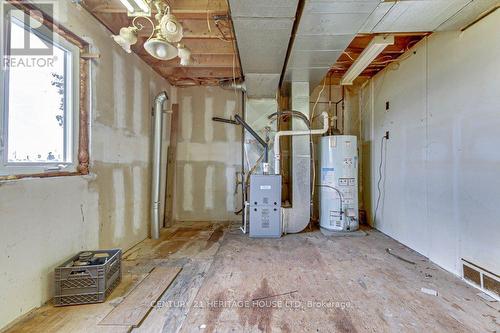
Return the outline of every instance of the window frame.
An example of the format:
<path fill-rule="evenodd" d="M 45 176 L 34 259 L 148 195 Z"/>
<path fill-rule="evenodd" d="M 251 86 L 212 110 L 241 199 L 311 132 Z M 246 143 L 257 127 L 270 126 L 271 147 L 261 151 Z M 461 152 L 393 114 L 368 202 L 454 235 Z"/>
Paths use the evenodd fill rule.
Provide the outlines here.
<path fill-rule="evenodd" d="M 7 2 L 26 13 L 35 14 L 30 17 L 37 20 L 53 34 L 52 41 L 55 47 L 59 47 L 69 52 L 71 56 L 66 56 L 65 61 L 71 60 L 69 77 L 67 76 L 66 83 L 71 82 L 71 90 L 65 89 L 69 92 L 70 98 L 65 98 L 65 143 L 70 146 L 65 148 L 65 154 L 71 154 L 65 157 L 66 162 L 42 162 L 24 163 L 8 161 L 8 84 L 8 69 L 0 74 L 0 93 L 4 102 L 0 104 L 0 141 L 3 140 L 0 155 L 0 181 L 5 180 L 29 177 L 48 177 L 70 175 L 84 175 L 89 173 L 88 121 L 87 94 L 87 80 L 89 69 L 89 59 L 85 57 L 89 44 L 68 30 L 54 22 L 53 18 L 43 13 L 43 17 L 35 16 L 41 11 L 34 5 L 29 3 Z M 6 18 L 3 37 L 5 41 L 9 40 L 11 20 Z M 5 42 L 4 48 L 0 50 L 0 55 L 2 60 L 9 46 Z M 28 29 L 41 38 L 48 39 L 47 35 Z M 26 28 L 21 21 L 21 28 Z M 69 69 L 65 64 L 65 70 Z M 70 119 L 68 122 L 67 115 Z"/>

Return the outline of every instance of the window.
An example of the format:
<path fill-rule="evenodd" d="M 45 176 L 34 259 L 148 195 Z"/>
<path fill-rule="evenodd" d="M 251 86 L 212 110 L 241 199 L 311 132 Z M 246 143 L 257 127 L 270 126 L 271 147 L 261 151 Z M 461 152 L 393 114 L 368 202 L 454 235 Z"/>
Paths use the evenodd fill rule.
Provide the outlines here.
<path fill-rule="evenodd" d="M 23 10 L 16 9 L 4 14 L 5 24 L 3 33 L 5 37 L 2 49 L 2 72 L 0 132 L 0 176 L 44 174 L 67 172 L 76 172 L 78 167 L 79 136 L 80 74 L 80 48 L 53 31 L 54 25 L 45 26 L 25 15 Z M 23 49 L 27 52 L 18 52 Z"/>

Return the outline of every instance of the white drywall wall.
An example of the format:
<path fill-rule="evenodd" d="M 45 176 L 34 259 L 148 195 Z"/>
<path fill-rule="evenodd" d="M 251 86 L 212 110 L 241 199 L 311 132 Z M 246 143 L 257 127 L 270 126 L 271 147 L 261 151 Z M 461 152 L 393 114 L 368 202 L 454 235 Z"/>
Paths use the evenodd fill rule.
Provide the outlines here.
<path fill-rule="evenodd" d="M 360 111 L 362 122 L 362 136 L 366 150 L 363 155 L 370 158 L 371 165 L 365 164 L 364 173 L 370 175 L 372 191 L 365 191 L 365 200 L 371 200 L 371 215 L 373 219 L 377 196 L 378 167 L 380 162 L 381 137 L 390 130 L 390 140 L 384 144 L 382 195 L 374 227 L 425 255 L 444 268 L 456 274 L 461 274 L 460 257 L 495 273 L 500 274 L 500 152 L 500 94 L 500 11 L 496 11 L 464 32 L 435 33 L 417 45 L 396 70 L 393 65 L 377 75 L 360 92 Z M 390 102 L 390 110 L 385 110 L 386 100 Z"/>
<path fill-rule="evenodd" d="M 40 179 L 25 179 L 0 183 L 0 328 L 33 308 L 41 305 L 53 296 L 53 268 L 80 250 L 119 247 L 125 250 L 147 237 L 149 230 L 151 107 L 154 96 L 163 89 L 173 92 L 166 81 L 160 77 L 135 55 L 126 53 L 110 39 L 111 33 L 85 11 L 68 1 L 60 1 L 54 18 L 78 35 L 90 41 L 93 52 L 101 53 L 101 58 L 91 65 L 91 141 L 90 145 L 91 175 Z M 169 122 L 166 117 L 165 122 L 165 158 L 169 139 Z M 164 159 L 163 170 L 166 170 L 166 159 Z"/>
<path fill-rule="evenodd" d="M 235 174 L 241 170 L 241 126 L 211 121 L 212 117 L 233 118 L 235 114 L 241 114 L 241 94 L 215 87 L 191 87 L 178 89 L 179 114 L 176 177 L 175 210 L 175 219 L 181 221 L 234 220 L 238 220 L 242 217 L 234 215 L 234 211 L 241 209 L 241 192 L 238 186 L 238 195 L 234 194 L 236 178 Z"/>

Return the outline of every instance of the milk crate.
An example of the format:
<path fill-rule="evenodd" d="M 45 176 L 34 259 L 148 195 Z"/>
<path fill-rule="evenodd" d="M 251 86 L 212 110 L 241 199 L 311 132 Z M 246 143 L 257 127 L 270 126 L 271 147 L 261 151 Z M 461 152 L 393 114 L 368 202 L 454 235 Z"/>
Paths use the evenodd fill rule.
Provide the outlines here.
<path fill-rule="evenodd" d="M 122 277 L 121 258 L 122 253 L 120 249 L 115 249 L 111 250 L 83 251 L 73 257 L 60 266 L 55 269 L 55 290 L 54 305 L 59 306 L 96 303 L 104 302 L 106 298 L 120 282 Z M 73 262 L 79 259 L 80 255 L 85 252 L 92 252 L 92 254 L 103 253 L 110 254 L 105 263 L 85 266 L 72 266 Z"/>

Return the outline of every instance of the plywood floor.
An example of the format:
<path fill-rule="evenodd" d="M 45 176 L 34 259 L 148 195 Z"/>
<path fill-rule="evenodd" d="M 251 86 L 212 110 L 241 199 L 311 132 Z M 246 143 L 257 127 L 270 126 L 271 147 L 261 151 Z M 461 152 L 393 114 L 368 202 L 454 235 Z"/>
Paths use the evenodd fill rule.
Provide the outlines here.
<path fill-rule="evenodd" d="M 124 255 L 124 280 L 105 303 L 101 304 L 55 308 L 49 304 L 34 311 L 10 328 L 8 332 L 278 332 L 500 332 L 500 303 L 486 302 L 477 296 L 478 291 L 430 262 L 423 257 L 377 231 L 367 229 L 367 237 L 329 238 L 316 231 L 286 236 L 278 240 L 257 240 L 241 235 L 236 226 L 225 223 L 198 222 L 194 223 L 179 222 L 169 229 L 163 231 L 159 241 L 146 240 Z M 160 266 L 179 266 L 183 268 L 175 280 L 138 328 L 97 325 L 100 321 L 129 294 L 153 268 Z M 421 287 L 437 290 L 438 297 L 421 293 Z M 407 263 L 387 253 L 386 248 L 416 264 Z"/>

